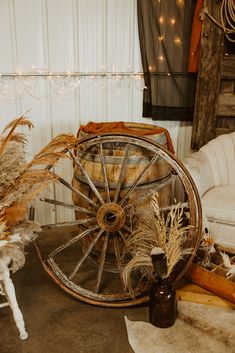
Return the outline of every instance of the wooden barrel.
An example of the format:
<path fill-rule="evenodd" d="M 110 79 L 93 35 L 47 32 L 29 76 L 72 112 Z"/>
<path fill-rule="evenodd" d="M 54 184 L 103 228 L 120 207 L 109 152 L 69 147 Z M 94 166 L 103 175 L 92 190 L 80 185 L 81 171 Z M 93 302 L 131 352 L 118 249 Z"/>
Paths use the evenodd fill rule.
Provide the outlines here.
<path fill-rule="evenodd" d="M 126 151 L 126 145 L 122 142 L 103 143 L 103 151 L 105 158 L 105 163 L 111 200 L 113 200 Z M 129 187 L 130 188 L 152 158 L 155 155 L 150 151 L 141 147 L 131 145 L 126 165 L 125 176 L 120 190 L 119 199 L 123 199 Z M 88 174 L 105 202 L 108 202 L 99 152 L 99 148 L 92 147 L 85 151 L 82 145 L 77 152 L 77 158 L 84 169 Z M 158 188 L 159 180 L 163 180 L 169 176 L 171 169 L 169 165 L 165 160 L 158 156 L 157 160 L 148 169 L 141 179 L 137 186 L 130 196 L 129 203 L 138 197 Z M 168 148 L 168 143 L 165 131 L 151 134 L 156 131 L 156 126 L 148 124 L 126 123 L 127 128 L 133 130 L 137 136 L 146 131 L 145 135 L 167 148 Z M 99 201 L 91 189 L 84 174 L 81 172 L 79 167 L 75 165 L 74 169 L 73 186 L 94 201 L 99 204 Z M 158 192 L 160 206 L 166 206 L 172 203 L 172 185 L 169 183 L 161 188 Z M 150 196 L 130 209 L 135 218 L 144 209 L 149 206 Z M 74 204 L 84 207 L 87 209 L 92 209 L 89 203 L 77 194 L 73 193 L 73 200 Z M 92 252 L 99 257 L 103 242 L 102 238 L 95 246 Z M 114 247 L 112 242 L 108 243 L 108 252 L 111 259 L 110 264 L 114 255 Z M 92 235 L 83 240 L 84 247 L 87 248 L 95 235 Z M 125 221 L 129 223 L 129 227 L 132 228 L 134 220 L 129 214 Z M 84 214 L 76 211 L 76 219 L 85 218 Z M 85 137 L 90 135 L 80 130 L 79 137 Z M 124 242 L 120 242 L 120 249 L 122 252 Z M 123 230 L 124 236 L 129 234 Z"/>

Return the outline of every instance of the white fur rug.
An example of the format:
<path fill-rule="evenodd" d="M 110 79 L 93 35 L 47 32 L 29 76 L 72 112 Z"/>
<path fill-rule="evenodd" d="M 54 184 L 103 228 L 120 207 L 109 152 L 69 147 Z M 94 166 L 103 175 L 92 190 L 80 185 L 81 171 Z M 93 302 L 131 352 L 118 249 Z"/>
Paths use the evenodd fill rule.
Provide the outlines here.
<path fill-rule="evenodd" d="M 186 302 L 178 302 L 178 308 L 179 316 L 174 326 L 166 329 L 157 328 L 149 323 L 138 321 L 130 321 L 126 316 L 125 319 L 129 342 L 135 353 L 231 353 L 235 352 L 235 311 L 218 308 L 209 306 Z"/>

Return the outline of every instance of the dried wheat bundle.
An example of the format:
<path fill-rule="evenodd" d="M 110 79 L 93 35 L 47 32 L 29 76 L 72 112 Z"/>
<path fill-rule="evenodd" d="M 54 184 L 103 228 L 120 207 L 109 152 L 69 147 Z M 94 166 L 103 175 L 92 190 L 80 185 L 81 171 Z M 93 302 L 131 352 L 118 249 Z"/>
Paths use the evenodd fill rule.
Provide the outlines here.
<path fill-rule="evenodd" d="M 184 247 L 186 239 L 186 234 L 190 227 L 191 226 L 183 226 L 183 218 L 184 212 L 180 203 L 173 206 L 166 216 L 160 212 L 157 192 L 152 197 L 150 209 L 140 217 L 138 225 L 135 231 L 127 239 L 125 247 L 125 253 L 131 253 L 132 258 L 125 267 L 123 273 L 124 282 L 130 293 L 133 295 L 132 280 L 131 281 L 132 272 L 137 269 L 151 282 L 154 278 L 153 263 L 152 265 L 151 252 L 153 248 L 160 248 L 166 258 L 167 270 L 164 278 L 169 277 L 178 262 L 187 254 L 192 250 Z"/>

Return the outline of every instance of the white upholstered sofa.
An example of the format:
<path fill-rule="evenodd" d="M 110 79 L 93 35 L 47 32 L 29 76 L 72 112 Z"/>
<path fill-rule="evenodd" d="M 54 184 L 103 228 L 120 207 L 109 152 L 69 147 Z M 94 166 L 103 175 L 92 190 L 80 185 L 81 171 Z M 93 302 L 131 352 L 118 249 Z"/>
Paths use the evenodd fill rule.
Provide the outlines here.
<path fill-rule="evenodd" d="M 183 161 L 193 178 L 198 189 L 201 199 L 203 211 L 207 219 L 210 231 L 217 244 L 220 244 L 235 251 L 235 132 L 223 135 L 222 135 L 212 140 L 207 144 L 202 147 L 199 151 L 192 154 Z"/>

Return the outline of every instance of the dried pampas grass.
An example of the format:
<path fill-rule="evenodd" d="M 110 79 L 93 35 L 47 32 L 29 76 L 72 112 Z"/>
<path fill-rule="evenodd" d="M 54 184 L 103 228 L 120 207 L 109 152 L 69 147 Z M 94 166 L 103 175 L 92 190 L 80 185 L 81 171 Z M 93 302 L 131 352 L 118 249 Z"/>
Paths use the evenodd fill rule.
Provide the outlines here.
<path fill-rule="evenodd" d="M 138 270 L 149 282 L 153 282 L 155 276 L 151 257 L 151 250 L 156 247 L 161 248 L 166 257 L 167 267 L 165 278 L 169 277 L 177 264 L 185 255 L 190 253 L 191 249 L 184 248 L 187 232 L 190 228 L 190 226 L 183 226 L 183 218 L 184 212 L 180 203 L 173 206 L 166 216 L 160 212 L 157 194 L 153 194 L 151 202 L 151 208 L 140 217 L 137 228 L 127 239 L 125 247 L 125 253 L 130 253 L 132 258 L 125 267 L 123 273 L 124 282 L 129 291 L 132 295 L 134 294 L 132 286 L 132 275 L 133 271 Z"/>
<path fill-rule="evenodd" d="M 18 118 L 10 122 L 4 129 L 1 135 L 0 136 L 0 155 L 2 154 L 7 145 L 9 141 L 18 139 L 18 142 L 23 143 L 21 142 L 25 143 L 27 141 L 25 137 L 23 138 L 22 139 L 22 134 L 19 134 L 15 133 L 16 128 L 20 126 L 27 126 L 30 130 L 33 126 L 33 124 L 26 118 L 23 115 Z M 11 130 L 8 132 L 9 128 Z M 21 135 L 21 139 L 20 137 Z"/>
<path fill-rule="evenodd" d="M 5 127 L 0 135 L 0 260 L 3 256 L 7 261 L 10 259 L 12 272 L 23 266 L 24 262 L 24 246 L 29 242 L 35 239 L 36 235 L 40 230 L 40 225 L 34 221 L 29 221 L 27 216 L 31 202 L 39 195 L 39 193 L 46 189 L 51 182 L 55 182 L 58 178 L 56 174 L 50 170 L 59 159 L 67 157 L 66 151 L 75 147 L 77 143 L 77 139 L 72 135 L 62 134 L 56 137 L 50 142 L 27 164 L 25 157 L 24 145 L 27 141 L 25 134 L 16 132 L 17 127 L 22 126 L 31 129 L 34 125 L 23 115 L 14 120 Z"/>
<path fill-rule="evenodd" d="M 65 153 L 68 148 L 74 148 L 77 143 L 77 139 L 72 135 L 61 134 L 56 137 L 47 145 L 28 163 L 26 163 L 24 152 L 23 144 L 26 140 L 21 136 L 16 143 L 15 137 L 11 140 L 17 126 L 26 126 L 29 128 L 33 127 L 32 123 L 22 115 L 20 118 L 14 120 L 9 124 L 5 128 L 0 136 L 0 213 L 5 215 L 8 225 L 18 224 L 22 220 L 23 210 L 28 211 L 28 207 L 32 201 L 39 193 L 47 188 L 50 183 L 56 181 L 58 178 L 47 166 L 53 167 L 59 159 L 68 157 Z"/>

